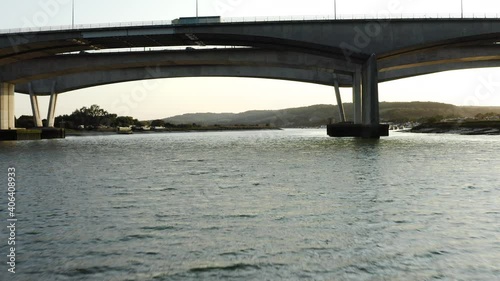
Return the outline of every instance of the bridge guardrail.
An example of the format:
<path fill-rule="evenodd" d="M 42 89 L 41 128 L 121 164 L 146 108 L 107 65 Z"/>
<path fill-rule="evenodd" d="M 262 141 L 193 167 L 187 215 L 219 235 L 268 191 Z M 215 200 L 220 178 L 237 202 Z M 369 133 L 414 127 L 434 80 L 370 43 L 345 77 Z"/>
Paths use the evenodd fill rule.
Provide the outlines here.
<path fill-rule="evenodd" d="M 399 19 L 481 19 L 479 18 L 495 19 L 499 18 L 500 13 L 466 14 L 462 15 L 458 13 L 441 14 L 437 13 L 422 13 L 406 14 L 342 14 L 334 15 L 312 16 L 273 16 L 251 17 L 239 17 L 221 18 L 221 23 L 238 23 L 261 22 L 299 21 L 330 20 L 376 20 Z M 25 28 L 0 29 L 0 34 L 20 33 L 29 32 L 56 31 L 106 28 L 152 26 L 172 25 L 172 20 L 155 20 L 153 21 L 121 22 L 110 23 L 90 24 L 65 25 L 57 26 L 29 27 Z M 204 24 L 202 21 L 200 24 Z"/>

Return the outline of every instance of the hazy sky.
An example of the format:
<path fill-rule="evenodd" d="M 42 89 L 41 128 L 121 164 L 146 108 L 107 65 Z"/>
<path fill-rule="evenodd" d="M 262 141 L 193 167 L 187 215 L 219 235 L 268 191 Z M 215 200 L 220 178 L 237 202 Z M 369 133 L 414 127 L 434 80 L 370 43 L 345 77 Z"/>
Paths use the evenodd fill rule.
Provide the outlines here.
<path fill-rule="evenodd" d="M 155 80 L 153 89 L 145 96 L 141 97 L 125 110 L 117 105 L 124 99 L 130 99 L 134 88 L 141 86 L 143 82 L 131 82 L 90 88 L 61 94 L 58 100 L 57 115 L 70 113 L 77 108 L 97 104 L 108 111 L 124 115 L 129 115 L 142 119 L 152 119 L 192 112 L 240 112 L 253 109 L 277 109 L 304 106 L 315 104 L 336 104 L 334 90 L 330 87 L 311 84 L 263 79 L 229 78 L 176 78 Z M 400 80 L 380 84 L 380 101 L 432 101 L 450 103 L 458 105 L 493 105 L 500 106 L 500 68 L 493 68 L 447 72 Z M 90 24 L 116 22 L 167 20 L 185 16 L 195 16 L 196 0 L 143 0 L 139 1 L 117 0 L 75 0 L 75 24 Z M 199 0 L 199 16 L 218 15 L 226 17 L 280 16 L 299 15 L 334 15 L 334 0 L 310 0 L 304 1 L 282 0 Z M 72 20 L 72 0 L 0 0 L 0 8 L 3 12 L 0 18 L 0 29 L 47 26 L 70 25 Z M 397 3 L 401 14 L 438 14 L 442 17 L 459 16 L 461 9 L 461 0 L 446 0 L 442 1 L 430 0 L 415 1 L 405 0 L 337 0 L 337 14 L 341 16 L 387 14 L 391 3 Z M 464 14 L 482 16 L 487 13 L 491 16 L 500 15 L 500 0 L 463 0 Z M 16 116 L 32 114 L 28 96 L 16 94 Z M 43 97 L 39 100 L 42 116 L 46 116 L 48 99 Z M 342 89 L 344 101 L 351 101 L 351 89 Z"/>

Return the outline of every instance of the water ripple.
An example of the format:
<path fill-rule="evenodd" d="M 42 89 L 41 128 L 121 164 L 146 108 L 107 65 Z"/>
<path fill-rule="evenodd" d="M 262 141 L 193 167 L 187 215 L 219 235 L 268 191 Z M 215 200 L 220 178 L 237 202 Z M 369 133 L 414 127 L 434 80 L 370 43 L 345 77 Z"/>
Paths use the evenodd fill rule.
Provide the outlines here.
<path fill-rule="evenodd" d="M 19 241 L 19 280 L 209 280 L 433 280 L 497 280 L 499 275 L 500 245 L 498 239 L 499 197 L 500 138 L 478 136 L 417 135 L 396 133 L 390 137 L 375 141 L 327 138 L 323 129 L 269 132 L 246 132 L 162 134 L 77 138 L 69 138 L 61 142 L 22 142 L 2 150 L 2 163 L 14 163 L 22 175 L 19 179 Z M 0 196 L 0 211 L 7 211 L 6 196 Z M 0 252 L 7 252 L 6 245 L 0 245 Z"/>
<path fill-rule="evenodd" d="M 64 270 L 59 274 L 70 277 L 75 277 L 83 275 L 94 275 L 100 273 L 115 272 L 113 271 L 120 272 L 125 272 L 129 269 L 121 267 L 105 266 L 93 266 L 89 267 L 81 268 L 77 268 L 66 270 Z"/>

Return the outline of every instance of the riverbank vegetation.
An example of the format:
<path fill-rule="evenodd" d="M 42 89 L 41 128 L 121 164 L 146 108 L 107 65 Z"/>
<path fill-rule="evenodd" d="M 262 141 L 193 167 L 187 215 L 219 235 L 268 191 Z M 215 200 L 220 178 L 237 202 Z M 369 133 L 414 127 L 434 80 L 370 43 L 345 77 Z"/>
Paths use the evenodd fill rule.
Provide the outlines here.
<path fill-rule="evenodd" d="M 140 121 L 132 116 L 118 116 L 103 109 L 96 105 L 92 105 L 89 107 L 84 107 L 77 109 L 70 115 L 62 115 L 55 118 L 55 125 L 59 128 L 66 128 L 69 135 L 83 135 L 87 132 L 94 133 L 106 133 L 115 132 L 117 128 L 130 128 L 134 131 L 139 132 L 164 132 L 187 131 L 211 131 L 215 130 L 219 131 L 230 130 L 249 130 L 278 129 L 268 124 L 229 124 L 225 125 L 213 124 L 212 125 L 200 124 L 194 122 L 177 124 L 166 122 L 160 119 L 156 120 Z M 15 121 L 18 128 L 34 128 L 35 124 L 32 116 L 22 116 Z M 45 126 L 47 120 L 43 120 Z"/>
<path fill-rule="evenodd" d="M 117 127 L 130 127 L 138 131 L 157 130 L 155 131 L 226 130 L 250 129 L 287 128 L 314 127 L 323 126 L 332 122 L 338 122 L 338 107 L 334 105 L 318 105 L 278 110 L 255 110 L 239 113 L 201 113 L 187 114 L 156 120 L 145 120 L 141 121 L 131 116 L 118 116 L 95 105 L 74 110 L 73 114 L 58 116 L 55 121 L 56 127 L 77 130 L 100 131 L 112 131 Z M 386 123 L 401 124 L 409 122 L 416 123 L 434 123 L 470 120 L 486 121 L 500 118 L 500 107 L 465 107 L 439 103 L 427 102 L 381 102 L 380 107 L 381 122 Z M 17 121 L 17 128 L 30 128 L 34 127 L 32 116 L 21 116 Z M 353 120 L 353 103 L 344 104 L 348 120 Z"/>

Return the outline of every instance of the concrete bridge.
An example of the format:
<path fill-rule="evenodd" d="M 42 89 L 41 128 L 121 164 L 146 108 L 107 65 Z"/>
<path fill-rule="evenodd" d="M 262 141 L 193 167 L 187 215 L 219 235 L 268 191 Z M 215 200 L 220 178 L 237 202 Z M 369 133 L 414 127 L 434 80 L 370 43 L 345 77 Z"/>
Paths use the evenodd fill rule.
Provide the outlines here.
<path fill-rule="evenodd" d="M 14 129 L 14 91 L 30 95 L 35 123 L 41 127 L 37 95 L 51 95 L 48 118 L 49 126 L 53 126 L 58 94 L 73 90 L 107 84 L 137 80 L 176 77 L 222 76 L 267 78 L 306 82 L 335 86 L 340 112 L 339 121 L 345 121 L 338 87 L 352 87 L 355 112 L 353 123 L 359 132 L 354 135 L 379 138 L 378 83 L 398 79 L 448 70 L 500 66 L 500 19 L 400 19 L 396 20 L 327 20 L 197 24 L 121 27 L 0 34 L 0 130 Z M 204 49 L 183 48 L 176 51 L 168 48 L 177 46 L 204 46 Z M 109 50 L 126 48 L 132 51 L 109 52 Z M 228 49 L 215 46 L 234 46 Z"/>

